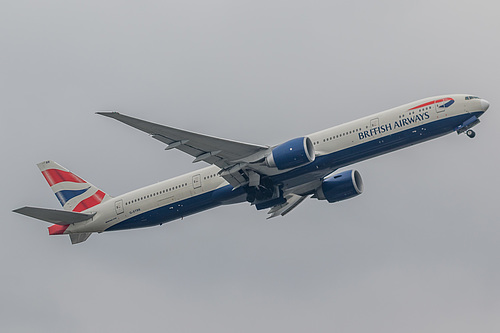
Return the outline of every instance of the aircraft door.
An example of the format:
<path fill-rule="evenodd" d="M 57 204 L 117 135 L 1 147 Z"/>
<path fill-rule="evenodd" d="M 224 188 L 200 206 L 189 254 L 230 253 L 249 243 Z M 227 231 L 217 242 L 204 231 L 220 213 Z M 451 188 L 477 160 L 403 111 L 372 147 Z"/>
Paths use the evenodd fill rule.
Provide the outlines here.
<path fill-rule="evenodd" d="M 193 176 L 193 188 L 196 189 L 201 187 L 201 178 L 200 174 L 196 174 L 198 175 Z"/>
<path fill-rule="evenodd" d="M 201 176 L 202 175 L 198 174 L 192 177 L 193 190 L 193 194 L 197 194 L 201 192 L 202 189 Z"/>
<path fill-rule="evenodd" d="M 379 124 L 379 118 L 375 118 L 370 120 L 370 130 L 374 129 L 373 130 L 375 131 L 371 131 L 372 135 L 372 137 L 377 137 L 380 135 Z"/>
<path fill-rule="evenodd" d="M 123 213 L 124 211 L 123 204 L 123 200 L 119 200 L 115 202 L 115 206 L 116 214 L 118 215 Z"/>

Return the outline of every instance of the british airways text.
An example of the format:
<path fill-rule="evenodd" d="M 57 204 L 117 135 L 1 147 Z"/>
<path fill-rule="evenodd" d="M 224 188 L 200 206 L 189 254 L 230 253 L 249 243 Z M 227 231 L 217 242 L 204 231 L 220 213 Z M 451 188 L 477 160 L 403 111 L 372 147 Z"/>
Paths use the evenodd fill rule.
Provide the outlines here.
<path fill-rule="evenodd" d="M 426 120 L 430 118 L 429 112 L 423 112 L 425 113 L 414 115 L 414 116 L 401 119 L 392 123 L 384 124 L 380 126 L 372 128 L 363 132 L 358 133 L 359 138 L 360 140 L 374 136 L 399 128 L 408 126 L 414 123 L 420 122 Z"/>

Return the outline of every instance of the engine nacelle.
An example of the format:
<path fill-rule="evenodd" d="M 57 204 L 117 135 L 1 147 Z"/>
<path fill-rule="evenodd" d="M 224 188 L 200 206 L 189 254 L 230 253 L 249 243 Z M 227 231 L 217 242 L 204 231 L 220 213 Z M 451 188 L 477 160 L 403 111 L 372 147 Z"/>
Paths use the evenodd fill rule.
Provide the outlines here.
<path fill-rule="evenodd" d="M 360 173 L 356 170 L 350 170 L 334 175 L 334 176 L 324 180 L 321 187 L 316 192 L 315 197 L 321 200 L 326 200 L 331 203 L 355 197 L 363 192 L 363 182 Z"/>
<path fill-rule="evenodd" d="M 315 150 L 312 141 L 307 137 L 300 137 L 286 142 L 274 148 L 271 154 L 266 157 L 266 162 L 269 167 L 275 167 L 279 170 L 284 170 L 304 165 L 315 160 Z"/>

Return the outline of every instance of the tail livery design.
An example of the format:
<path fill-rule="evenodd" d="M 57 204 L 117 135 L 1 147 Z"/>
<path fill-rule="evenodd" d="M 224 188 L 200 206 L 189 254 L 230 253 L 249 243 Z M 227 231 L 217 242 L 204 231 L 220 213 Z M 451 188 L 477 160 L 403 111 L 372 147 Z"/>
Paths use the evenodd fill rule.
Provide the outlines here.
<path fill-rule="evenodd" d="M 37 164 L 44 177 L 64 209 L 63 211 L 59 210 L 31 207 L 25 207 L 15 210 L 15 212 L 54 224 L 48 228 L 50 235 L 63 234 L 69 234 L 73 244 L 79 243 L 84 241 L 92 234 L 87 232 L 81 233 L 77 232 L 73 233 L 67 231 L 71 224 L 83 223 L 91 221 L 96 212 L 83 212 L 112 198 L 104 192 L 53 161 L 47 161 Z"/>
<path fill-rule="evenodd" d="M 40 163 L 37 165 L 54 193 L 64 209 L 70 211 L 77 212 L 81 212 L 93 207 L 110 198 L 108 195 L 93 185 L 87 182 L 58 164 L 52 161 L 46 161 Z"/>

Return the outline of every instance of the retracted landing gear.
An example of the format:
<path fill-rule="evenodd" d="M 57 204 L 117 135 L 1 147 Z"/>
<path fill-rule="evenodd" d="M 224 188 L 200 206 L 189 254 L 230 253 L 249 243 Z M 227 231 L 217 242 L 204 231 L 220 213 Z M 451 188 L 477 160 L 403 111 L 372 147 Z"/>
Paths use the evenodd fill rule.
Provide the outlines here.
<path fill-rule="evenodd" d="M 466 135 L 470 138 L 474 138 L 476 135 L 476 133 L 472 130 L 470 129 L 466 131 Z"/>

